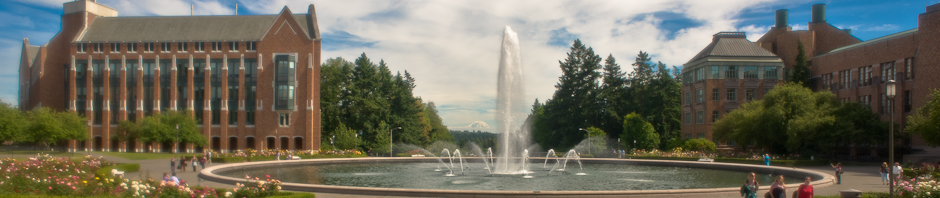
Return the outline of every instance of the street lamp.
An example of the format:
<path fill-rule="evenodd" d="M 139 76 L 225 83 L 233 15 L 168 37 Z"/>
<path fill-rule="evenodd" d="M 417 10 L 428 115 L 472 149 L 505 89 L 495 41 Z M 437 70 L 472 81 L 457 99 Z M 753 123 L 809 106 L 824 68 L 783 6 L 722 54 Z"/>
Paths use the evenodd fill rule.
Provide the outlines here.
<path fill-rule="evenodd" d="M 588 137 L 587 140 L 588 138 L 588 145 L 589 143 L 588 148 L 589 154 L 591 154 L 591 147 L 590 132 L 583 128 L 579 128 L 579 130 L 583 130 L 587 133 Z"/>
<path fill-rule="evenodd" d="M 392 131 L 396 129 L 402 129 L 402 127 L 398 127 L 390 129 L 390 149 L 389 154 L 390 152 L 390 157 L 393 157 L 392 146 L 393 146 L 392 141 L 393 140 Z"/>
<path fill-rule="evenodd" d="M 894 123 L 893 110 L 893 106 L 894 98 L 896 94 L 896 86 L 894 80 L 888 80 L 886 84 L 886 95 L 889 100 L 888 103 L 889 104 L 887 109 L 890 113 L 889 138 L 889 163 L 892 168 L 889 172 L 889 176 L 890 180 L 889 185 L 889 196 L 893 198 L 895 176 L 893 172 L 894 162 L 894 136 L 893 127 Z"/>
<path fill-rule="evenodd" d="M 333 147 L 333 150 L 337 150 L 335 148 L 334 142 L 335 136 L 334 134 L 330 139 L 331 147 Z"/>
<path fill-rule="evenodd" d="M 178 152 L 179 144 L 179 124 L 177 124 L 176 127 L 176 144 L 174 150 L 175 151 L 178 153 L 179 151 Z"/>

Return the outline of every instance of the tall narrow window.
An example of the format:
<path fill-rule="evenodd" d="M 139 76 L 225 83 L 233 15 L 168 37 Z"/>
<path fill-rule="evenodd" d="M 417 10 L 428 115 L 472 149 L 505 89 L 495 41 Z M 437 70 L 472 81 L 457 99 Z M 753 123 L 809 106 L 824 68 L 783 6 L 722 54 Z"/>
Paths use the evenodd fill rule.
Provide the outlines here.
<path fill-rule="evenodd" d="M 693 123 L 692 122 L 691 113 L 685 113 L 684 116 L 684 124 L 688 125 Z"/>
<path fill-rule="evenodd" d="M 196 122 L 200 124 L 202 123 L 205 107 L 205 89 L 206 77 L 205 79 L 206 59 L 194 59 L 193 62 L 194 69 L 193 70 L 193 108 L 195 117 L 198 121 Z"/>
<path fill-rule="evenodd" d="M 170 90 L 173 89 L 170 85 L 172 77 L 171 68 L 173 67 L 171 59 L 161 59 L 160 62 L 160 93 L 160 104 L 159 109 L 165 111 L 170 109 L 171 105 Z"/>
<path fill-rule="evenodd" d="M 154 50 L 154 43 L 143 43 L 144 47 L 144 52 L 148 53 L 152 53 Z"/>
<path fill-rule="evenodd" d="M 168 42 L 164 42 L 160 44 L 161 48 L 161 53 L 170 53 L 171 51 L 170 47 L 170 43 Z"/>
<path fill-rule="evenodd" d="M 913 77 L 914 77 L 912 68 L 913 66 L 913 58 L 906 58 L 905 61 L 905 78 L 908 79 L 913 79 Z"/>
<path fill-rule="evenodd" d="M 143 61 L 142 69 L 143 73 L 143 78 L 141 79 L 143 84 L 143 108 L 145 116 L 151 116 L 154 108 L 154 100 L 153 95 L 154 79 L 153 74 L 156 64 L 154 59 L 147 59 Z"/>
<path fill-rule="evenodd" d="M 76 60 L 75 63 L 76 72 L 75 76 L 76 82 L 76 99 L 75 103 L 76 107 L 76 111 L 80 116 L 85 117 L 86 113 L 87 103 L 87 74 L 88 60 Z"/>
<path fill-rule="evenodd" d="M 719 112 L 717 111 L 713 111 L 712 114 L 712 122 L 717 122 L 719 118 Z"/>
<path fill-rule="evenodd" d="M 256 97 L 257 87 L 257 59 L 244 59 L 245 72 L 244 76 L 245 82 L 245 101 L 246 121 L 246 125 L 254 125 L 254 114 L 256 109 L 257 103 Z"/>
<path fill-rule="evenodd" d="M 194 44 L 195 48 L 195 51 L 198 52 L 204 52 L 204 44 L 206 43 L 202 42 L 195 42 Z"/>
<path fill-rule="evenodd" d="M 699 68 L 695 70 L 696 77 L 695 78 L 696 81 L 703 80 L 705 79 L 704 70 L 704 68 Z"/>
<path fill-rule="evenodd" d="M 911 112 L 912 108 L 912 98 L 911 91 L 909 90 L 905 91 L 904 92 L 904 112 Z"/>
<path fill-rule="evenodd" d="M 119 93 L 120 89 L 120 81 L 121 59 L 114 59 L 109 61 L 109 68 L 110 76 L 109 80 L 110 90 L 110 106 L 111 118 L 110 124 L 118 124 L 120 120 L 119 119 L 120 111 L 119 106 L 121 102 Z"/>
<path fill-rule="evenodd" d="M 731 101 L 735 101 L 737 100 L 736 95 L 736 89 L 732 88 L 728 88 L 727 90 L 726 88 L 726 100 Z"/>
<path fill-rule="evenodd" d="M 238 101 L 239 87 L 239 77 L 238 79 L 239 71 L 239 59 L 230 59 L 227 61 L 228 75 L 228 104 L 222 104 L 224 105 L 228 105 L 229 117 L 229 124 L 232 125 L 237 124 Z"/>
<path fill-rule="evenodd" d="M 746 89 L 746 97 L 747 101 L 753 101 L 755 98 L 756 93 L 755 89 Z"/>
<path fill-rule="evenodd" d="M 176 110 L 181 112 L 185 110 L 191 110 L 195 111 L 193 108 L 188 106 L 190 97 L 189 92 L 185 88 L 189 86 L 189 82 L 186 76 L 186 72 L 188 72 L 188 67 L 186 63 L 182 63 L 185 61 L 177 61 L 176 64 Z"/>
<path fill-rule="evenodd" d="M 76 49 L 77 53 L 85 53 L 86 51 L 86 45 L 87 47 L 86 43 L 79 43 L 76 45 Z"/>
<path fill-rule="evenodd" d="M 125 67 L 126 96 L 125 107 L 126 109 L 128 121 L 136 121 L 136 110 L 138 106 L 138 102 L 137 88 L 138 84 L 137 73 L 138 60 L 134 59 L 127 59 L 125 63 Z"/>
<path fill-rule="evenodd" d="M 102 124 L 103 104 L 103 76 L 103 72 L 106 66 L 104 63 L 104 60 L 92 60 L 93 78 L 93 90 L 93 99 L 92 103 L 93 107 L 93 120 L 94 124 L 98 125 Z"/>
<path fill-rule="evenodd" d="M 710 69 L 711 70 L 710 73 L 711 79 L 720 79 L 720 66 L 711 66 Z"/>
<path fill-rule="evenodd" d="M 136 53 L 137 51 L 137 43 L 130 43 L 126 44 L 128 45 L 128 53 Z"/>
<path fill-rule="evenodd" d="M 691 104 L 691 92 L 685 92 L 684 99 L 684 104 L 687 105 Z"/>
<path fill-rule="evenodd" d="M 701 124 L 704 123 L 704 112 L 702 111 L 697 111 L 696 114 L 696 122 L 697 124 Z"/>
<path fill-rule="evenodd" d="M 222 67 L 224 67 L 222 59 L 211 59 L 210 62 L 211 73 L 210 77 L 211 95 L 210 105 L 212 115 L 211 120 L 212 125 L 219 125 L 221 120 L 221 81 L 222 77 L 221 75 Z"/>
<path fill-rule="evenodd" d="M 697 103 L 701 103 L 704 102 L 704 91 L 703 89 L 700 89 L 696 90 L 696 101 Z"/>
<path fill-rule="evenodd" d="M 718 101 L 719 99 L 719 89 L 717 88 L 713 88 L 712 91 L 712 100 L 714 101 Z"/>
<path fill-rule="evenodd" d="M 294 110 L 294 97 L 295 75 L 295 56 L 291 55 L 277 55 L 275 58 L 275 85 L 276 89 L 275 98 L 275 110 Z"/>

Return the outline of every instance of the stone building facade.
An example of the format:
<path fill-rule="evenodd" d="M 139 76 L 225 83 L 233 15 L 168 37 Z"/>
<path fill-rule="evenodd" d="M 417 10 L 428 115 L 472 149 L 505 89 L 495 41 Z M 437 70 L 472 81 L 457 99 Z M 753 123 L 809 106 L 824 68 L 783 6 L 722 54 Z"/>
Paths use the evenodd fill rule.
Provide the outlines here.
<path fill-rule="evenodd" d="M 23 110 L 44 107 L 76 113 L 88 119 L 90 140 L 67 142 L 72 151 L 93 150 L 131 152 L 155 152 L 176 150 L 169 144 L 147 144 L 135 141 L 123 142 L 112 139 L 118 122 L 125 120 L 133 121 L 168 110 L 187 111 L 197 119 L 201 132 L 210 142 L 204 149 L 182 144 L 177 149 L 182 152 L 198 152 L 207 149 L 223 152 L 239 149 L 318 149 L 320 141 L 320 80 L 321 41 L 313 5 L 309 6 L 307 14 L 294 14 L 286 7 L 277 15 L 119 17 L 117 11 L 92 0 L 80 0 L 65 3 L 61 31 L 45 45 L 33 46 L 24 38 L 20 72 L 20 105 Z"/>

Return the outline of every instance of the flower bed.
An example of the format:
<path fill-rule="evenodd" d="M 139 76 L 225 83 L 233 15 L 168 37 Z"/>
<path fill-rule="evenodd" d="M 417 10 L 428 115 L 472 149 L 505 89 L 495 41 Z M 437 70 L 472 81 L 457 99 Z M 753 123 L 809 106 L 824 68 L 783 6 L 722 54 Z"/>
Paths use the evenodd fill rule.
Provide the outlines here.
<path fill-rule="evenodd" d="M 215 162 L 228 163 L 232 163 L 256 161 L 269 161 L 277 159 L 277 150 L 259 150 L 247 149 L 245 150 L 239 150 L 229 153 L 213 153 L 212 161 Z M 280 160 L 287 160 L 289 156 L 297 156 L 303 159 L 332 158 L 366 157 L 366 155 L 357 150 L 341 150 L 333 151 L 331 150 L 327 151 L 311 150 L 297 151 L 281 150 L 280 155 Z"/>
<path fill-rule="evenodd" d="M 895 192 L 898 197 L 907 198 L 918 197 L 916 198 L 927 197 L 936 197 L 940 198 L 940 182 L 938 182 L 938 176 L 940 176 L 940 167 L 933 165 L 924 163 L 918 168 L 904 169 L 902 176 L 895 183 Z"/>
<path fill-rule="evenodd" d="M 54 197 L 58 196 L 67 197 L 228 197 L 260 197 L 283 196 L 312 197 L 310 193 L 288 193 L 280 192 L 280 181 L 268 178 L 264 181 L 258 180 L 249 180 L 244 187 L 231 190 L 202 187 L 193 187 L 177 185 L 150 178 L 142 180 L 131 180 L 110 177 L 110 168 L 115 167 L 127 172 L 140 166 L 136 164 L 128 164 L 118 165 L 88 156 L 82 159 L 54 158 L 47 155 L 26 159 L 16 159 L 10 158 L 0 159 L 0 197 Z M 104 176 L 96 176 L 96 172 L 105 171 L 109 173 Z"/>

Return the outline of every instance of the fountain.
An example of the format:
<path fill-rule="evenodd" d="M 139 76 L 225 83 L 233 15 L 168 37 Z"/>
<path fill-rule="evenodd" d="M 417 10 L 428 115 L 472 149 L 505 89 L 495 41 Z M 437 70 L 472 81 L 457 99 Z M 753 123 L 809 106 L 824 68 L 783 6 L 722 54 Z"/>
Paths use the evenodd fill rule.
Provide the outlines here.
<path fill-rule="evenodd" d="M 523 129 L 523 124 L 527 111 L 527 105 L 525 97 L 524 83 L 518 37 L 511 27 L 506 26 L 503 33 L 500 54 L 498 76 L 496 120 L 498 124 L 497 132 L 501 134 L 499 154 L 495 165 L 494 174 L 521 174 L 527 172 L 522 165 L 523 156 L 516 156 L 516 154 L 521 154 L 524 146 L 528 145 L 530 136 L 528 131 Z"/>
<path fill-rule="evenodd" d="M 737 194 L 740 180 L 726 178 L 745 178 L 750 171 L 758 172 L 758 181 L 769 183 L 774 179 L 769 173 L 786 173 L 790 183 L 802 182 L 798 178 L 812 176 L 815 181 L 813 185 L 829 185 L 833 179 L 831 175 L 808 170 L 724 163 L 711 163 L 674 161 L 611 159 L 584 159 L 585 165 L 576 150 L 570 150 L 562 157 L 555 157 L 555 151 L 551 148 L 542 166 L 546 169 L 549 158 L 555 158 L 556 164 L 548 170 L 548 175 L 534 179 L 534 171 L 529 170 L 529 151 L 541 150 L 530 146 L 531 134 L 523 124 L 528 112 L 524 88 L 518 36 L 508 25 L 503 31 L 499 63 L 496 118 L 499 138 L 496 156 L 491 148 L 487 148 L 486 153 L 476 145 L 471 146 L 471 152 L 479 156 L 483 163 L 467 163 L 458 149 L 442 149 L 440 156 L 435 158 L 417 157 L 408 158 L 394 157 L 380 157 L 333 159 L 319 159 L 223 164 L 202 170 L 200 178 L 232 184 L 244 181 L 244 176 L 270 175 L 283 181 L 284 189 L 303 191 L 323 191 L 370 195 L 391 194 L 406 196 L 458 197 L 477 196 L 552 196 L 559 197 L 582 196 L 617 196 L 698 195 L 702 193 L 719 193 Z M 568 161 L 578 162 L 579 171 L 572 175 L 566 171 Z M 459 176 L 455 174 L 454 157 L 462 168 Z M 466 169 L 472 165 L 485 167 L 486 171 Z M 436 172 L 430 172 L 436 165 L 438 173 L 446 170 L 445 177 Z M 554 171 L 565 172 L 560 175 L 551 175 Z M 467 158 L 476 162 L 476 158 Z"/>

